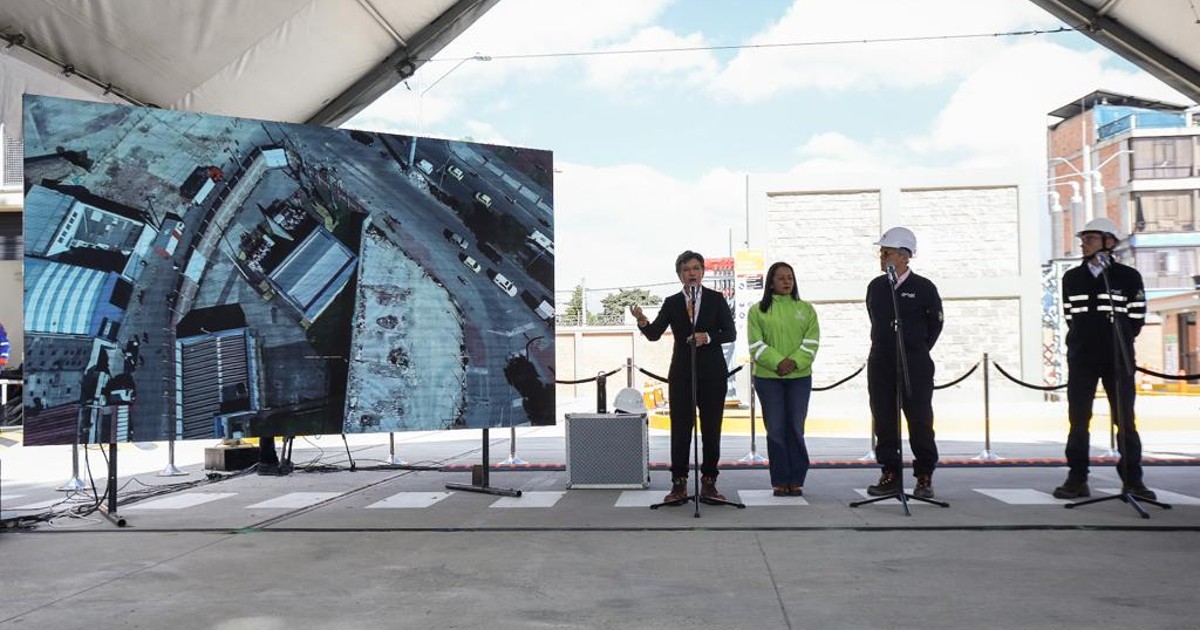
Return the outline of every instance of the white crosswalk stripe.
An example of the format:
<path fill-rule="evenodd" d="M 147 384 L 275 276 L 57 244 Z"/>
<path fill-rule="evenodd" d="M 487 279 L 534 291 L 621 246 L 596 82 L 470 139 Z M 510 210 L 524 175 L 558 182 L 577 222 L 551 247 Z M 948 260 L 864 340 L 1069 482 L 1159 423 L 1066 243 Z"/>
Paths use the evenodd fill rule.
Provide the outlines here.
<path fill-rule="evenodd" d="M 661 490 L 641 490 L 639 491 L 623 491 L 614 506 L 619 508 L 626 507 L 632 507 L 645 508 L 661 501 L 667 493 Z"/>
<path fill-rule="evenodd" d="M 367 506 L 368 509 L 401 509 L 424 508 L 435 504 L 449 497 L 452 492 L 401 492 Z"/>
<path fill-rule="evenodd" d="M 808 506 L 809 504 L 805 498 L 801 497 L 792 497 L 788 496 L 780 497 L 773 496 L 773 490 L 753 489 L 755 490 L 742 490 L 736 491 L 741 502 L 747 506 L 760 507 L 780 506 L 787 507 Z"/>
<path fill-rule="evenodd" d="M 122 507 L 122 511 L 143 510 L 171 510 L 189 508 L 234 496 L 238 493 L 185 493 L 182 494 L 144 502 L 136 503 L 127 507 Z"/>
<path fill-rule="evenodd" d="M 262 502 L 247 506 L 247 509 L 256 508 L 269 508 L 296 509 L 310 506 L 336 497 L 344 493 L 334 492 L 294 492 Z"/>
<path fill-rule="evenodd" d="M 563 491 L 542 491 L 528 492 L 522 492 L 521 497 L 502 497 L 489 506 L 491 508 L 547 508 L 554 507 L 557 503 L 566 493 Z"/>
<path fill-rule="evenodd" d="M 994 489 L 982 488 L 975 488 L 974 491 L 1011 505 L 1062 505 L 1069 501 L 1054 498 L 1052 494 L 1033 489 L 1023 488 Z"/>

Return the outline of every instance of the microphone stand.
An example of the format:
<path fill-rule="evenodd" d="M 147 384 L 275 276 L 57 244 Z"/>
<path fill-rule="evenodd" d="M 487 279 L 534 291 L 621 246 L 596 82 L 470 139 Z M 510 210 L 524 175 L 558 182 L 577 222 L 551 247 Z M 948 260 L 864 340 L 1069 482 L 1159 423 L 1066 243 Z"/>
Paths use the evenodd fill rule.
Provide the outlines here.
<path fill-rule="evenodd" d="M 725 499 L 711 498 L 701 498 L 700 485 L 701 472 L 700 467 L 699 431 L 700 421 L 698 394 L 697 363 L 697 347 L 695 321 L 695 314 L 691 320 L 692 335 L 689 342 L 691 363 L 690 368 L 691 391 L 692 397 L 692 409 L 695 414 L 692 439 L 693 451 L 693 494 L 675 501 L 655 503 L 650 506 L 651 510 L 664 506 L 676 506 L 683 505 L 690 501 L 695 504 L 694 518 L 700 518 L 700 502 L 712 505 L 730 505 L 745 509 L 745 504 Z M 694 306 L 696 302 L 696 297 L 699 293 L 699 288 L 690 284 L 686 289 Z"/>
<path fill-rule="evenodd" d="M 1126 377 L 1132 379 L 1135 369 L 1134 363 L 1125 342 L 1124 332 L 1118 324 L 1116 316 L 1116 305 L 1111 288 L 1108 273 L 1112 260 L 1109 254 L 1100 259 L 1102 265 L 1101 275 L 1108 298 L 1110 327 L 1114 349 L 1112 356 L 1112 391 L 1116 414 L 1113 420 L 1117 426 L 1117 439 L 1120 456 L 1117 463 L 1119 477 L 1122 481 L 1121 492 L 1117 494 L 1069 503 L 1063 507 L 1070 509 L 1075 507 L 1119 499 L 1131 506 L 1143 519 L 1150 519 L 1149 515 L 1139 502 L 1143 502 L 1165 509 L 1171 509 L 1171 505 L 1155 500 L 1137 497 L 1128 491 L 1129 484 L 1118 468 L 1128 453 L 1126 449 L 1127 439 L 1127 431 L 1133 428 L 1134 419 L 1125 415 L 1122 380 Z M 1126 319 L 1128 319 L 1128 303 L 1126 303 Z M 1128 473 L 1128 462 L 1126 462 L 1126 473 Z"/>
<path fill-rule="evenodd" d="M 949 508 L 949 503 L 916 496 L 904 490 L 902 430 L 902 406 L 905 395 L 911 397 L 911 386 L 906 353 L 903 341 L 903 326 L 896 294 L 897 277 L 893 266 L 889 264 L 887 273 L 894 316 L 893 324 L 897 357 L 896 366 L 897 378 L 895 392 L 896 399 L 895 410 L 895 419 L 897 435 L 898 467 L 896 473 L 900 489 L 885 495 L 851 502 L 848 507 L 856 507 L 891 499 L 898 499 L 903 507 L 906 516 L 912 516 L 908 503 L 909 499 Z"/>

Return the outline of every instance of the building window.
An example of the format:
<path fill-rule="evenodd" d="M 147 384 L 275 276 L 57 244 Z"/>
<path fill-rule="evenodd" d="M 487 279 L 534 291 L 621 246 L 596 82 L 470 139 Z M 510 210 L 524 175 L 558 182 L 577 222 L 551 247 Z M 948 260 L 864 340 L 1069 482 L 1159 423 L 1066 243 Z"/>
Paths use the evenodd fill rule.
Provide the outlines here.
<path fill-rule="evenodd" d="M 1180 138 L 1137 138 L 1132 141 L 1133 157 L 1132 178 L 1139 179 L 1180 178 L 1193 176 L 1192 140 L 1189 136 Z"/>
<path fill-rule="evenodd" d="M 1140 233 L 1194 231 L 1196 227 L 1192 195 L 1190 191 L 1139 193 L 1135 199 L 1135 231 Z"/>

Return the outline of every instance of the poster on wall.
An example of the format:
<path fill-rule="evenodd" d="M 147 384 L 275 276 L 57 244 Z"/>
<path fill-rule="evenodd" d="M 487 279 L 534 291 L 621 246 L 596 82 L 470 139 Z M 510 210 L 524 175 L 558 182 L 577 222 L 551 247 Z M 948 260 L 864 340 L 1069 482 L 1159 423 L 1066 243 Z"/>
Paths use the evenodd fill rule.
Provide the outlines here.
<path fill-rule="evenodd" d="M 554 424 L 553 155 L 547 151 L 29 96 L 24 102 L 25 268 L 25 444 L 93 442 L 402 431 Z"/>

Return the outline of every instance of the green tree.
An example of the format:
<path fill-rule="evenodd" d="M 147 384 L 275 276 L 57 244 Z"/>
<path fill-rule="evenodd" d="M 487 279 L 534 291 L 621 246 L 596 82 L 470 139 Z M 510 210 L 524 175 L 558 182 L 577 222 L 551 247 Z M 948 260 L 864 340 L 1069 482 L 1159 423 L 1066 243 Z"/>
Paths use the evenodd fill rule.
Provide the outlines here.
<path fill-rule="evenodd" d="M 624 313 L 633 305 L 638 305 L 643 307 L 660 305 L 662 300 L 659 296 L 652 294 L 645 289 L 623 289 L 604 298 L 602 302 L 603 311 L 595 317 L 595 321 L 590 323 L 602 325 L 620 325 L 624 320 Z"/>
<path fill-rule="evenodd" d="M 582 325 L 583 301 L 583 289 L 582 285 L 577 285 L 574 290 L 570 299 L 562 316 L 564 325 Z"/>

